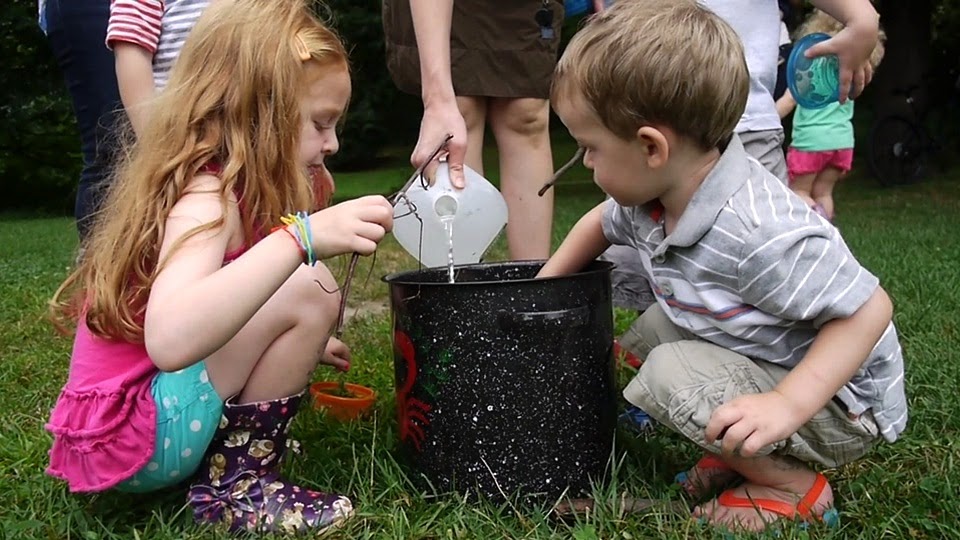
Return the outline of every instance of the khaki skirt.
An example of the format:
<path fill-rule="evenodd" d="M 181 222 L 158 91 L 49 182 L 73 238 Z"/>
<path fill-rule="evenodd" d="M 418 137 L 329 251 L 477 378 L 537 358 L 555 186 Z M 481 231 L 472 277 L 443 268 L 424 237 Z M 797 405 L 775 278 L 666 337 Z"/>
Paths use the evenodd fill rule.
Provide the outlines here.
<path fill-rule="evenodd" d="M 564 11 L 561 0 L 532 0 L 455 0 L 451 33 L 451 67 L 454 90 L 458 96 L 517 97 L 548 98 L 551 79 L 556 62 Z M 382 10 L 386 47 L 387 67 L 395 83 L 402 91 L 417 95 L 421 93 L 419 58 L 408 0 L 384 0 Z M 537 11 L 546 5 L 553 12 L 551 36 L 543 32 L 535 18 Z"/>

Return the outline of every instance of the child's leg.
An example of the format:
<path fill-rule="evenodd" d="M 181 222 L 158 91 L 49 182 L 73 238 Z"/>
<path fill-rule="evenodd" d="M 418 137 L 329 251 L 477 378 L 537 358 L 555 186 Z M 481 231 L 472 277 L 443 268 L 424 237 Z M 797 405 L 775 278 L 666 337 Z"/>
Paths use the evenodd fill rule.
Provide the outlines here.
<path fill-rule="evenodd" d="M 819 153 L 802 151 L 791 147 L 788 151 L 786 160 L 788 169 L 789 179 L 789 187 L 809 205 L 811 206 L 816 203 L 812 197 L 812 186 L 817 173 L 821 169 Z"/>
<path fill-rule="evenodd" d="M 218 394 L 225 397 L 240 394 L 225 401 L 218 429 L 209 444 L 188 496 L 196 522 L 226 524 L 231 531 L 264 532 L 321 532 L 352 515 L 351 500 L 334 493 L 325 493 L 290 483 L 279 474 L 278 467 L 286 451 L 287 431 L 301 404 L 303 392 L 336 323 L 340 294 L 327 292 L 337 290 L 335 280 L 323 265 L 314 267 L 302 266 L 293 274 L 228 344 L 210 356 L 206 362 L 210 380 Z"/>
<path fill-rule="evenodd" d="M 501 188 L 508 207 L 507 239 L 510 256 L 512 260 L 545 259 L 550 255 L 552 232 L 553 202 L 553 189 L 539 197 L 538 190 L 553 174 L 553 164 L 549 133 L 549 104 L 547 100 L 534 98 L 496 98 L 491 100 L 489 115 L 491 128 L 496 138 L 500 161 Z"/>
<path fill-rule="evenodd" d="M 832 220 L 834 217 L 834 203 L 832 194 L 834 187 L 839 180 L 842 174 L 841 170 L 832 166 L 828 166 L 817 174 L 813 184 L 811 194 L 816 203 L 820 205 L 824 210 L 828 219 Z"/>
<path fill-rule="evenodd" d="M 853 148 L 848 148 L 830 152 L 829 159 L 824 168 L 814 182 L 812 196 L 824 209 L 828 217 L 832 220 L 836 214 L 832 195 L 835 184 L 852 168 Z"/>
<path fill-rule="evenodd" d="M 677 326 L 667 317 L 659 303 L 654 303 L 636 319 L 619 340 L 621 346 L 641 360 L 647 357 L 651 350 L 662 344 L 685 340 L 693 340 L 697 339 L 694 334 Z"/>
<path fill-rule="evenodd" d="M 482 156 L 485 128 L 488 111 L 488 101 L 486 97 L 478 96 L 457 96 L 458 107 L 465 121 L 467 132 L 467 146 L 465 160 L 465 164 L 482 175 L 484 171 Z"/>
<path fill-rule="evenodd" d="M 816 202 L 812 195 L 813 186 L 817 174 L 815 173 L 794 176 L 791 178 L 789 187 L 790 187 L 792 191 L 802 198 L 808 205 L 812 206 Z"/>
<path fill-rule="evenodd" d="M 319 263 L 316 267 L 300 266 L 232 340 L 205 360 L 211 382 L 223 400 L 240 393 L 238 403 L 270 400 L 295 395 L 305 388 L 318 362 L 336 322 L 340 295 L 326 291 L 337 291 L 337 284 L 326 267 Z M 315 280 L 323 284 L 322 288 Z"/>
<path fill-rule="evenodd" d="M 620 345 L 641 360 L 645 359 L 655 348 L 664 344 L 698 339 L 695 335 L 675 325 L 667 316 L 659 304 L 654 303 L 636 320 L 620 339 Z M 677 475 L 677 481 L 683 488 L 687 494 L 694 498 L 700 498 L 716 489 L 725 487 L 739 479 L 739 475 L 724 464 L 714 459 L 708 454 L 689 469 Z M 626 389 L 623 394 L 635 406 L 639 405 L 628 397 Z M 640 370 L 644 369 L 641 363 Z"/>
<path fill-rule="evenodd" d="M 720 453 L 719 444 L 706 445 L 705 428 L 716 408 L 739 395 L 771 391 L 788 372 L 785 368 L 769 363 L 756 361 L 705 341 L 679 341 L 658 346 L 651 351 L 637 375 L 623 392 L 627 400 L 643 408 L 652 416 L 715 455 Z M 700 507 L 695 513 L 717 523 L 754 529 L 782 515 L 775 511 L 759 511 L 770 505 L 738 506 L 747 491 L 752 498 L 797 502 L 814 484 L 816 473 L 802 463 L 818 463 L 829 468 L 856 460 L 867 451 L 880 434 L 869 412 L 855 418 L 850 418 L 840 404 L 832 401 L 787 440 L 762 448 L 759 457 L 749 459 L 720 456 L 722 460 L 749 480 L 744 487 L 725 492 L 717 500 Z M 832 493 L 826 486 L 821 493 L 813 493 L 812 516 L 819 516 L 832 500 Z"/>
<path fill-rule="evenodd" d="M 833 507 L 834 498 L 831 486 L 823 481 L 823 486 L 816 486 L 819 474 L 798 460 L 787 456 L 769 455 L 756 458 L 745 458 L 724 456 L 724 461 L 745 478 L 746 482 L 724 493 L 719 497 L 694 509 L 693 516 L 705 519 L 711 523 L 733 529 L 761 531 L 769 524 L 783 518 L 792 519 L 796 517 L 809 519 L 822 516 Z"/>

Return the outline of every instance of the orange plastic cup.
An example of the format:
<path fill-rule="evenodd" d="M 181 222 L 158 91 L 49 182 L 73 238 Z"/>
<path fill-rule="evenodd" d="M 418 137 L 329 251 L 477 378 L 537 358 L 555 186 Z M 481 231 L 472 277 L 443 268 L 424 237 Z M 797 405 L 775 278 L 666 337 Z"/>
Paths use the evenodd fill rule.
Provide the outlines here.
<path fill-rule="evenodd" d="M 314 382 L 310 387 L 310 392 L 313 397 L 315 408 L 324 410 L 336 419 L 342 421 L 349 421 L 360 417 L 370 409 L 375 401 L 376 395 L 373 389 L 363 386 L 350 383 L 345 383 L 346 390 L 351 393 L 353 397 L 345 397 L 334 394 L 339 391 L 340 383 L 333 381 Z"/>

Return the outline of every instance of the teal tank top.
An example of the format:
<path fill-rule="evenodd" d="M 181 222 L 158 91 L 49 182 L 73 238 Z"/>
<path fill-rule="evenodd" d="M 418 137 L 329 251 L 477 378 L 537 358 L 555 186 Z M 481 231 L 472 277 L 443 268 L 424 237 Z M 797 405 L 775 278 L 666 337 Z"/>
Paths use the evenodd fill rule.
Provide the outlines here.
<path fill-rule="evenodd" d="M 854 148 L 854 136 L 852 122 L 854 107 L 853 100 L 849 100 L 844 104 L 832 103 L 823 108 L 817 109 L 808 109 L 798 105 L 794 113 L 791 146 L 801 151 L 822 151 Z"/>

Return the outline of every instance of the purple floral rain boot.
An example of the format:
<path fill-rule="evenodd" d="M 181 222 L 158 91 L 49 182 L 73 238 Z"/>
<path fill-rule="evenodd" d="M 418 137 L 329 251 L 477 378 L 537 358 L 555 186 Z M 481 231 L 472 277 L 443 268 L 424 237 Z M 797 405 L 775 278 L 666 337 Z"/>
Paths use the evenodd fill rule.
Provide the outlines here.
<path fill-rule="evenodd" d="M 352 502 L 346 497 L 314 491 L 289 483 L 279 475 L 278 468 L 286 447 L 287 432 L 302 398 L 302 394 L 273 401 L 235 405 L 232 398 L 225 403 L 219 428 L 205 455 L 205 459 L 189 492 L 188 499 L 198 523 L 224 524 L 232 531 L 297 533 L 307 531 L 314 533 L 338 524 L 353 514 Z"/>

